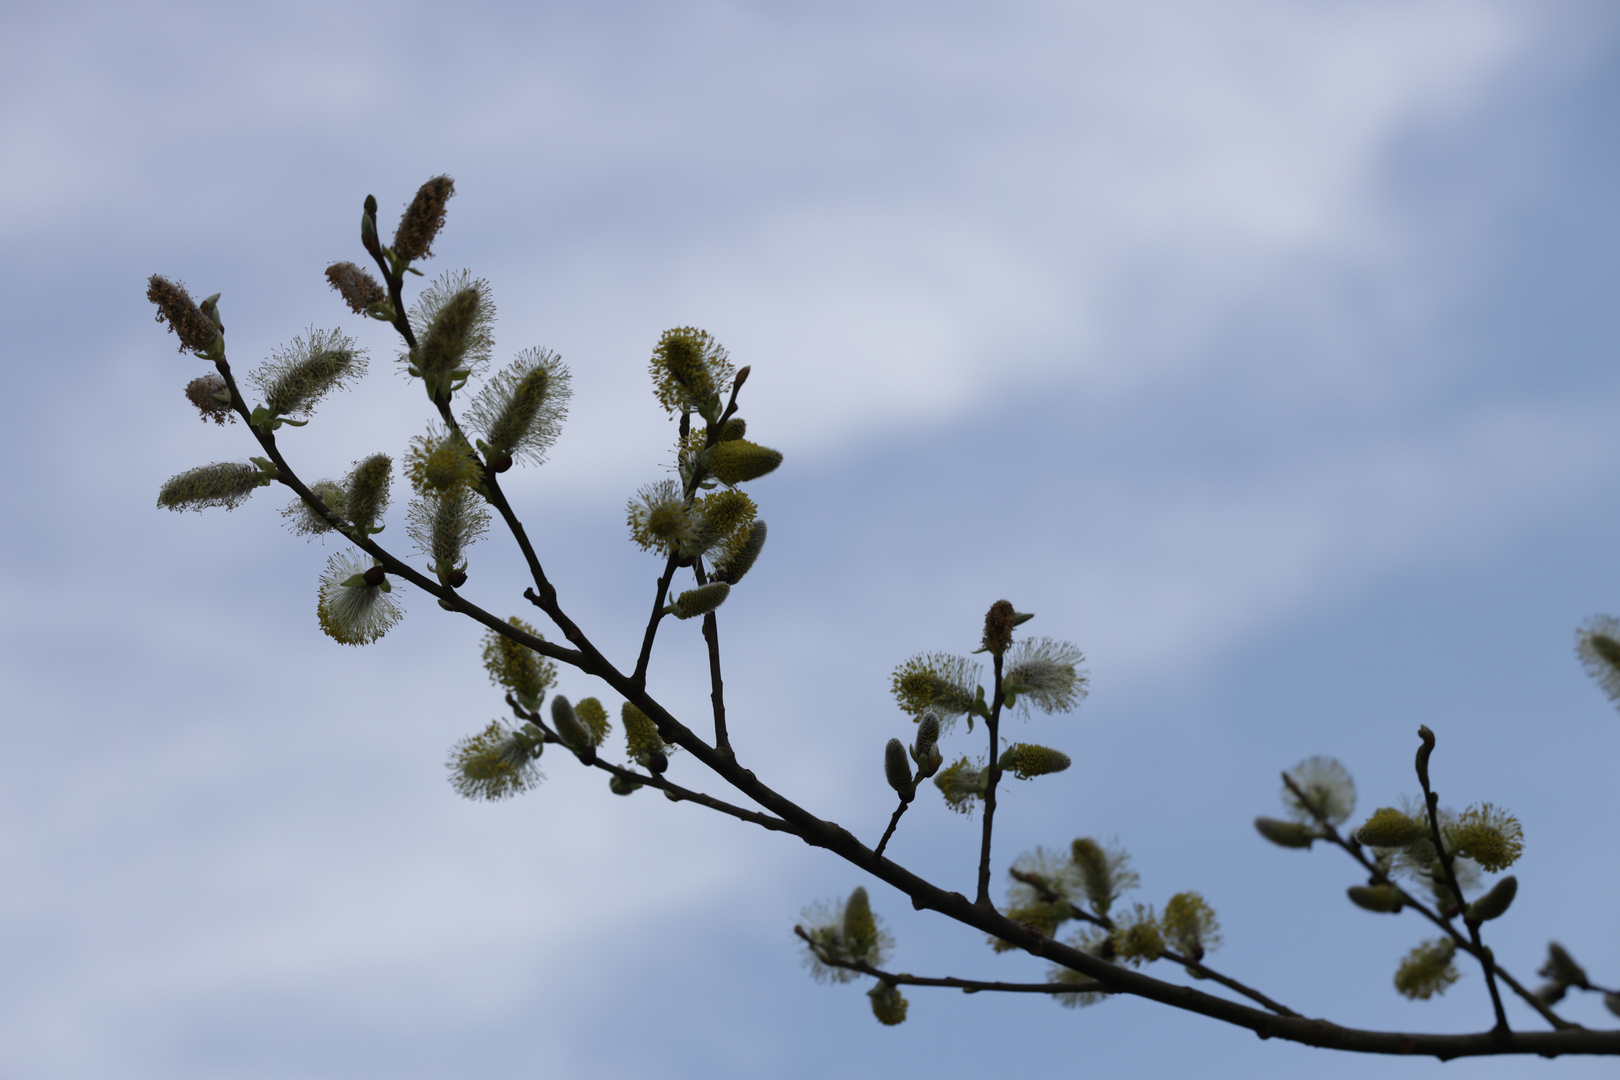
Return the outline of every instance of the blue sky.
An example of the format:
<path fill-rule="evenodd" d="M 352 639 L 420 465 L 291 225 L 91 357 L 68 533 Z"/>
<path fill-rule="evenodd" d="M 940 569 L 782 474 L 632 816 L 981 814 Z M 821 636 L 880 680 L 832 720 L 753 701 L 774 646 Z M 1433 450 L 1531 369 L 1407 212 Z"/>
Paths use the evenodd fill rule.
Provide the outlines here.
<path fill-rule="evenodd" d="M 1557 937 L 1599 978 L 1620 983 L 1608 825 L 1620 720 L 1574 662 L 1571 632 L 1593 611 L 1615 611 L 1616 460 L 1620 19 L 1593 2 L 1163 0 L 1128 5 L 766 4 L 65 6 L 9 11 L 0 52 L 0 235 L 13 414 L 0 436 L 6 455 L 0 749 L 0 1077 L 882 1076 L 1032 1070 L 1350 1076 L 1371 1063 L 1289 1047 L 1126 1000 L 1072 1013 L 1046 1002 L 915 992 L 906 1026 L 879 1029 L 858 989 L 813 985 L 789 934 L 801 908 L 861 882 L 831 858 L 643 793 L 625 800 L 554 755 L 539 790 L 496 807 L 460 802 L 443 779 L 446 748 L 501 712 L 477 662 L 477 635 L 416 596 L 384 642 L 354 651 L 321 637 L 311 615 L 326 548 L 286 533 L 272 491 L 230 515 L 159 512 L 155 491 L 175 471 L 251 452 L 243 429 L 199 425 L 178 392 L 204 365 L 177 354 L 142 296 L 147 274 L 167 273 L 221 302 L 238 371 L 310 326 L 342 326 L 371 347 L 373 375 L 281 441 L 305 477 L 340 475 L 362 453 L 400 450 L 427 422 L 420 390 L 396 376 L 388 333 L 350 317 L 320 276 L 328 261 L 355 257 L 360 200 L 374 192 L 386 224 L 426 177 L 448 171 L 458 188 L 431 272 L 466 267 L 489 280 L 500 311 L 497 358 L 532 344 L 558 349 L 574 373 L 573 412 L 552 461 L 508 484 L 570 611 L 613 656 L 634 648 L 658 566 L 624 540 L 623 501 L 662 470 L 670 431 L 646 386 L 645 356 L 667 326 L 703 325 L 753 368 L 743 414 L 787 463 L 753 488 L 773 531 L 762 564 L 722 611 L 732 729 L 744 761 L 785 794 L 874 841 L 891 809 L 879 766 L 883 742 L 910 729 L 887 696 L 888 672 L 914 651 L 974 648 L 984 608 L 1004 596 L 1086 651 L 1094 692 L 1077 713 L 1013 728 L 1074 755 L 1070 773 L 1013 788 L 998 819 L 998 870 L 1023 849 L 1115 835 L 1133 853 L 1147 903 L 1196 887 L 1222 915 L 1220 966 L 1306 1013 L 1358 1026 L 1474 1031 L 1490 1017 L 1477 971 L 1438 1002 L 1406 1003 L 1388 980 L 1422 928 L 1350 909 L 1346 861 L 1270 848 L 1248 822 L 1276 809 L 1277 771 L 1320 752 L 1350 766 L 1368 811 L 1408 792 L 1416 726 L 1437 731 L 1436 786 L 1449 805 L 1506 804 L 1526 823 L 1520 898 L 1494 938 L 1501 959 L 1527 980 Z M 903 971 L 1012 980 L 1041 973 L 874 887 Z M 890 854 L 954 888 L 970 883 L 978 831 L 926 797 L 907 818 Z M 671 626 L 653 680 L 673 709 L 699 718 L 706 693 L 695 627 Z M 500 613 L 524 611 L 515 553 L 493 537 L 474 549 L 469 595 Z M 1608 1075 L 1597 1062 L 1448 1064 L 1447 1076 Z M 1594 1001 L 1576 1001 L 1573 1019 L 1612 1024 Z M 708 787 L 694 763 L 676 760 L 676 779 Z"/>

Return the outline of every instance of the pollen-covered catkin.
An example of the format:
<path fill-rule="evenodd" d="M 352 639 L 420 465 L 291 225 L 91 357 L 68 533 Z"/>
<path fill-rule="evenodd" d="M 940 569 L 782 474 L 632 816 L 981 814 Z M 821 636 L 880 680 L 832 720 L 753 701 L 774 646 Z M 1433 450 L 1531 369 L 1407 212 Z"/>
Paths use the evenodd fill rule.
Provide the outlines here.
<path fill-rule="evenodd" d="M 407 263 L 432 256 L 431 246 L 444 223 L 447 203 L 454 193 L 454 181 L 445 174 L 429 179 L 422 185 L 405 211 L 397 228 L 392 247 L 396 256 Z"/>
<path fill-rule="evenodd" d="M 244 463 L 214 463 L 186 471 L 173 477 L 163 485 L 158 497 L 158 506 L 174 510 L 198 510 L 215 506 L 233 509 L 247 498 L 257 487 L 270 483 L 270 477 L 255 465 Z"/>
<path fill-rule="evenodd" d="M 180 341 L 179 351 L 205 352 L 214 344 L 220 333 L 213 320 L 200 310 L 184 287 L 159 275 L 152 275 L 148 280 L 147 299 L 158 307 L 156 321 L 167 324 Z"/>
<path fill-rule="evenodd" d="M 351 262 L 344 261 L 331 264 L 325 271 L 325 275 L 332 288 L 339 292 L 346 303 L 354 313 L 363 314 L 369 306 L 387 299 L 386 291 L 367 271 Z"/>

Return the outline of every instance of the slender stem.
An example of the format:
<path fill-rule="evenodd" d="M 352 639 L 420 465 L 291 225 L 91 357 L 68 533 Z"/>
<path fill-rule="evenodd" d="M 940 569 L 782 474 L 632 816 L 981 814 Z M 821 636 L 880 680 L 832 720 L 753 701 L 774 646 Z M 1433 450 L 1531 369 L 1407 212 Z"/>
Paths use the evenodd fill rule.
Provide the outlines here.
<path fill-rule="evenodd" d="M 1004 701 L 1002 682 L 1003 655 L 996 652 L 993 656 L 993 670 L 994 690 L 990 714 L 986 722 L 989 745 L 988 778 L 984 798 L 984 812 L 976 903 L 983 906 L 993 906 L 989 894 L 993 823 L 996 804 L 996 793 L 1000 777 L 998 733 L 999 729 L 999 717 Z"/>
<path fill-rule="evenodd" d="M 902 798 L 892 815 L 887 827 L 874 851 L 875 856 L 880 857 L 885 849 L 887 844 L 894 834 L 900 819 L 906 811 L 911 800 Z"/>
<path fill-rule="evenodd" d="M 642 786 L 660 789 L 674 802 L 689 801 L 769 830 L 798 835 L 796 828 L 778 818 L 739 807 L 704 793 L 692 790 L 667 780 L 663 776 L 649 773 L 645 774 L 604 761 L 593 753 L 589 762 L 581 758 L 581 762 Z M 536 727 L 542 732 L 545 742 L 567 746 L 544 722 L 539 713 L 522 708 L 512 695 L 508 694 L 505 701 L 518 718 Z"/>
<path fill-rule="evenodd" d="M 1300 1015 L 1262 993 L 1206 965 L 1200 960 L 1195 960 L 1167 949 L 1161 954 L 1161 958 L 1184 966 L 1196 976 L 1214 981 L 1260 1004 L 1281 1016 L 1296 1017 Z M 1065 903 L 1073 917 L 1111 930 L 1114 924 L 1109 917 L 1094 915 L 1054 892 L 1038 876 L 1013 869 L 1008 872 L 1015 879 L 1033 888 L 1045 903 Z"/>
<path fill-rule="evenodd" d="M 1418 776 L 1424 793 L 1432 840 L 1446 876 L 1447 885 L 1458 907 L 1464 910 L 1465 899 L 1455 871 L 1454 856 L 1446 847 L 1438 819 L 1438 795 L 1431 790 L 1426 769 L 1419 769 Z M 1495 1016 L 1497 1030 L 1505 1032 L 1510 1030 L 1496 982 L 1493 960 L 1489 959 L 1482 942 L 1478 923 L 1464 918 L 1473 947 L 1472 951 L 1481 964 L 1486 980 Z"/>
<path fill-rule="evenodd" d="M 703 618 L 702 631 L 707 647 L 711 688 L 711 700 L 715 730 L 715 748 L 722 753 L 732 753 L 726 723 L 724 693 L 716 614 L 712 611 L 705 614 Z M 700 586 L 708 582 L 701 557 L 694 564 L 695 577 Z"/>
<path fill-rule="evenodd" d="M 679 561 L 677 554 L 671 553 L 667 559 L 665 569 L 658 581 L 651 613 L 645 630 L 642 644 L 634 671 L 633 680 L 638 687 L 644 687 L 658 626 L 664 615 L 664 609 L 670 585 Z"/>
<path fill-rule="evenodd" d="M 1568 1030 L 1579 1028 L 1558 1016 L 1533 993 L 1460 932 L 1438 913 L 1398 886 L 1381 867 L 1367 857 L 1359 844 L 1345 839 L 1332 823 L 1313 811 L 1317 826 L 1328 840 L 1343 850 L 1367 871 L 1372 882 L 1397 888 L 1401 892 L 1404 906 L 1415 911 L 1452 939 L 1460 948 L 1491 966 L 1497 975 L 1556 1030 Z M 1285 771 L 1283 778 L 1285 784 L 1304 806 L 1311 806 L 1297 784 Z"/>
<path fill-rule="evenodd" d="M 834 957 L 819 946 L 801 926 L 795 926 L 794 931 L 816 954 L 818 959 L 828 966 L 854 971 L 872 976 L 888 984 L 961 989 L 964 993 L 997 992 L 1059 994 L 1076 993 L 1110 993 L 1110 988 L 1098 981 L 1066 983 L 1015 983 L 969 980 L 951 977 L 920 977 L 905 973 L 891 973 L 861 961 L 850 961 Z"/>

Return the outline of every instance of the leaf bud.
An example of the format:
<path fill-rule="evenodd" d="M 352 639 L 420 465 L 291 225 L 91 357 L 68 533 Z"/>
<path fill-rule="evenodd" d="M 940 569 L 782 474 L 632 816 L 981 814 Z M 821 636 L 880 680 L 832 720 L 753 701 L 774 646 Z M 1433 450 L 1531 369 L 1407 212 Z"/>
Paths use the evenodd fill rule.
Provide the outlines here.
<path fill-rule="evenodd" d="M 1369 911 L 1381 913 L 1397 913 L 1402 909 L 1404 898 L 1400 891 L 1394 886 L 1387 884 L 1365 886 L 1352 886 L 1347 891 L 1349 899 L 1357 906 Z"/>
<path fill-rule="evenodd" d="M 1365 845 L 1377 848 L 1404 848 L 1424 838 L 1427 831 L 1423 824 L 1397 809 L 1386 807 L 1377 810 L 1354 834 L 1356 840 Z"/>
<path fill-rule="evenodd" d="M 1507 911 L 1516 895 L 1517 889 L 1517 881 L 1515 876 L 1509 875 L 1499 880 L 1486 894 L 1469 904 L 1466 917 L 1470 923 L 1480 923 L 1498 918 Z"/>
<path fill-rule="evenodd" d="M 908 803 L 914 794 L 914 783 L 904 744 L 897 738 L 891 738 L 885 746 L 884 763 L 885 774 L 888 784 Z"/>
<path fill-rule="evenodd" d="M 361 228 L 361 238 L 363 247 L 375 258 L 381 259 L 382 253 L 377 233 L 375 216 L 378 208 L 375 196 L 368 195 L 364 201 Z"/>
<path fill-rule="evenodd" d="M 1263 837 L 1280 846 L 1287 848 L 1309 848 L 1315 840 L 1321 837 L 1311 826 L 1298 822 L 1290 822 L 1263 816 L 1255 818 L 1254 825 Z"/>

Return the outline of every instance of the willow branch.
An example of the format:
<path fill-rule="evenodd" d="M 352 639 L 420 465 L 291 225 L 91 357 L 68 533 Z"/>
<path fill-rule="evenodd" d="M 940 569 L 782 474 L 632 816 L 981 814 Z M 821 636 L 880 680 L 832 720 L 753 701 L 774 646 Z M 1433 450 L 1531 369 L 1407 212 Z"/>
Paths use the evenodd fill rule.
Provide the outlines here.
<path fill-rule="evenodd" d="M 358 547 L 377 559 L 388 574 L 401 578 L 446 604 L 450 609 L 467 615 L 485 626 L 550 658 L 584 670 L 591 658 L 584 652 L 565 648 L 523 631 L 467 600 L 455 591 L 421 573 L 379 545 L 372 537 L 348 530 L 348 523 L 336 515 L 302 481 L 283 456 L 272 433 L 254 425 L 227 360 L 222 357 L 214 362 L 230 391 L 234 410 L 248 423 L 249 430 L 278 471 L 277 481 L 295 493 L 314 513 Z"/>
<path fill-rule="evenodd" d="M 1487 951 L 1477 948 L 1471 940 L 1460 933 L 1454 925 L 1405 890 L 1392 880 L 1384 869 L 1368 858 L 1359 843 L 1345 839 L 1331 822 L 1312 810 L 1316 825 L 1328 840 L 1343 850 L 1367 871 L 1372 883 L 1392 886 L 1399 890 L 1403 898 L 1403 906 L 1412 909 L 1452 939 L 1461 949 L 1493 967 L 1497 975 L 1556 1030 L 1573 1029 L 1579 1027 L 1556 1015 L 1550 1007 L 1497 963 Z M 1310 805 L 1294 780 L 1285 771 L 1283 778 L 1285 784 L 1308 809 Z"/>
<path fill-rule="evenodd" d="M 794 931 L 816 954 L 818 959 L 825 965 L 872 976 L 890 985 L 905 985 L 959 989 L 968 994 L 990 991 L 999 992 L 1057 994 L 1080 993 L 1110 993 L 1109 988 L 1097 981 L 1066 983 L 1014 983 L 963 979 L 952 977 L 922 977 L 904 973 L 892 973 L 861 961 L 849 961 L 834 957 L 818 946 L 801 926 L 795 926 Z"/>
<path fill-rule="evenodd" d="M 569 747 L 543 720 L 538 712 L 524 709 L 509 692 L 505 699 L 515 716 L 540 730 L 546 743 L 554 743 L 573 752 L 582 764 L 602 770 L 627 781 L 663 791 L 672 802 L 691 802 L 769 830 L 797 835 L 793 827 L 778 818 L 739 807 L 704 793 L 678 785 L 657 774 L 644 774 L 606 761 L 596 755 L 594 746 L 588 755 Z"/>
<path fill-rule="evenodd" d="M 702 632 L 707 646 L 711 692 L 711 700 L 715 730 L 715 747 L 722 753 L 732 753 L 726 723 L 723 680 L 722 676 L 716 613 L 711 610 L 703 616 Z M 701 557 L 694 564 L 694 572 L 698 586 L 708 583 Z"/>
<path fill-rule="evenodd" d="M 1000 777 L 998 732 L 1000 713 L 1005 699 L 1002 686 L 1003 657 L 999 651 L 993 655 L 993 669 L 994 691 L 990 714 L 986 722 L 989 745 L 988 777 L 984 800 L 984 813 L 976 901 L 980 905 L 991 906 L 992 902 L 989 895 L 993 821 L 996 807 L 996 792 Z"/>
<path fill-rule="evenodd" d="M 1454 856 L 1446 847 L 1438 819 L 1438 795 L 1431 790 L 1426 769 L 1418 769 L 1418 775 L 1424 794 L 1432 840 L 1446 876 L 1447 884 L 1458 907 L 1462 909 L 1465 902 L 1462 890 L 1455 872 Z M 1487 956 L 1481 937 L 1478 923 L 1464 918 L 1473 947 L 1472 951 L 1482 966 L 1493 1007 L 1497 1030 L 1508 1031 L 1509 1027 L 1494 973 L 1495 964 Z"/>
<path fill-rule="evenodd" d="M 1197 977 L 1206 978 L 1254 1001 L 1280 1016 L 1299 1017 L 1298 1013 L 1275 1001 L 1264 994 L 1204 964 L 1201 959 L 1196 960 L 1167 949 L 1161 955 L 1162 959 L 1181 964 Z M 1015 868 L 1008 872 L 1014 879 L 1032 887 L 1045 903 L 1064 903 L 1075 918 L 1112 931 L 1114 922 L 1106 916 L 1092 914 L 1053 891 L 1037 876 L 1020 871 Z"/>

